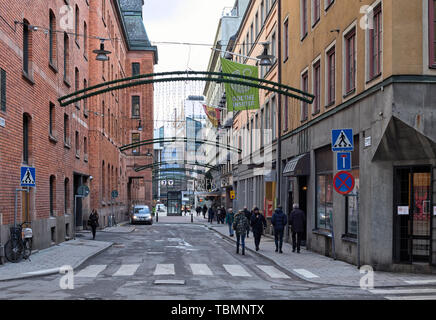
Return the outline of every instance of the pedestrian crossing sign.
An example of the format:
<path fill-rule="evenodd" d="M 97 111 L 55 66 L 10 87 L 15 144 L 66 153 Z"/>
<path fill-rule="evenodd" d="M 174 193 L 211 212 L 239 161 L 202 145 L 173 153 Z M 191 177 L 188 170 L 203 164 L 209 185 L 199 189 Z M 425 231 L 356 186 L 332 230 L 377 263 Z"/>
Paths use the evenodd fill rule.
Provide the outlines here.
<path fill-rule="evenodd" d="M 21 167 L 21 176 L 20 174 L 21 180 L 20 178 L 21 183 L 21 187 L 35 187 L 36 185 L 36 172 L 35 168 L 31 167 Z"/>
<path fill-rule="evenodd" d="M 353 134 L 353 130 L 351 129 L 340 129 L 336 130 L 332 130 L 332 151 L 334 152 L 349 151 L 353 151 L 354 149 Z"/>

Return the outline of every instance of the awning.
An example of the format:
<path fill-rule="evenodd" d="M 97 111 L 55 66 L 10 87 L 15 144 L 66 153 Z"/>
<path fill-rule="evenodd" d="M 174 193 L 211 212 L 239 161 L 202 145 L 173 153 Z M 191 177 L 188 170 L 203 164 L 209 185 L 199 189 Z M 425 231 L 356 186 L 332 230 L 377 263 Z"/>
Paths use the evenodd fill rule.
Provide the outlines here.
<path fill-rule="evenodd" d="M 301 155 L 294 158 L 289 161 L 286 165 L 283 172 L 283 176 L 289 176 L 287 177 L 298 176 L 306 176 L 310 175 L 310 153 L 306 153 L 306 154 Z"/>

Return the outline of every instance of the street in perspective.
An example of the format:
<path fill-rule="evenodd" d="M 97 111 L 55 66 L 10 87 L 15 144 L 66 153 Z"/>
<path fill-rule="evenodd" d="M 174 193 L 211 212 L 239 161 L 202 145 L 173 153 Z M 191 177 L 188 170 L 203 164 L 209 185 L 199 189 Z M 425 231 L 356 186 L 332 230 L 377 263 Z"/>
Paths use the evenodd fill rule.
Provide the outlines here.
<path fill-rule="evenodd" d="M 149 303 L 165 301 L 165 307 L 158 310 L 164 319 L 196 318 L 267 317 L 275 308 L 270 303 L 323 300 L 410 301 L 436 300 L 436 38 L 436 0 L 164 0 L 117 0 L 23 1 L 1 1 L 0 5 L 0 300 L 138 300 Z"/>

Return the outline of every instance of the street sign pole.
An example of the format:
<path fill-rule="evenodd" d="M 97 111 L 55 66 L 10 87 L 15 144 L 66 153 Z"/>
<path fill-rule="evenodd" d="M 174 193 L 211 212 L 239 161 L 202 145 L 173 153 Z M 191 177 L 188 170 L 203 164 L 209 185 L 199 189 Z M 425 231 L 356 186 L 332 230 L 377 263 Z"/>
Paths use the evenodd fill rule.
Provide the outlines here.
<path fill-rule="evenodd" d="M 14 228 L 16 227 L 17 213 L 17 195 L 19 191 L 29 192 L 29 190 L 27 189 L 16 189 L 15 192 L 15 202 L 14 223 Z"/>
<path fill-rule="evenodd" d="M 332 240 L 332 249 L 333 259 L 336 260 L 335 242 L 334 225 L 333 216 L 333 212 L 331 212 L 330 215 L 331 228 Z"/>
<path fill-rule="evenodd" d="M 349 194 L 345 196 L 350 197 L 356 197 L 357 216 L 357 266 L 359 270 L 361 265 L 360 254 L 360 230 L 360 217 L 359 198 L 359 192 L 354 193 L 356 194 Z"/>

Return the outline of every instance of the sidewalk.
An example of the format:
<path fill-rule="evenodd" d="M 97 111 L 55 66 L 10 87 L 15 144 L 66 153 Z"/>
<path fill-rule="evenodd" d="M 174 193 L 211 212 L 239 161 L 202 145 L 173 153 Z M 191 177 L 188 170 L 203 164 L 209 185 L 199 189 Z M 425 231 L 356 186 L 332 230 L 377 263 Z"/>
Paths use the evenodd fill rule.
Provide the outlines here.
<path fill-rule="evenodd" d="M 114 243 L 110 242 L 97 241 L 91 240 L 77 239 L 64 242 L 46 249 L 41 250 L 31 255 L 29 260 L 23 260 L 18 263 L 12 263 L 8 262 L 4 265 L 0 265 L 0 281 L 21 279 L 30 277 L 54 274 L 59 273 L 59 268 L 66 265 L 76 269 L 87 260 L 92 257 L 100 253 L 110 247 Z"/>
<path fill-rule="evenodd" d="M 360 273 L 356 266 L 309 251 L 302 247 L 300 254 L 293 253 L 291 244 L 283 242 L 283 254 L 276 253 L 274 239 L 270 236 L 262 237 L 260 245 L 260 251 L 255 252 L 254 239 L 250 231 L 250 237 L 246 240 L 246 248 L 255 254 L 258 254 L 270 260 L 301 279 L 318 284 L 342 286 L 360 287 L 361 278 L 365 275 Z M 421 284 L 428 284 L 431 280 L 436 281 L 436 275 L 383 272 L 377 270 L 374 274 L 374 287 L 381 287 L 406 286 L 415 286 Z M 235 237 L 229 237 L 228 226 L 216 223 L 210 224 L 203 216 L 197 217 L 195 213 L 193 219 L 195 224 L 200 224 L 204 225 L 232 241 L 236 242 Z M 191 217 L 190 215 L 179 217 L 167 217 L 159 219 L 159 223 L 191 223 Z"/>

